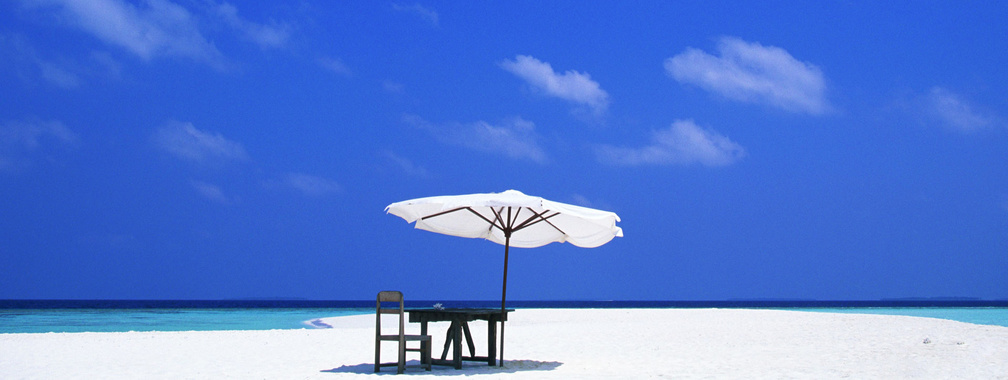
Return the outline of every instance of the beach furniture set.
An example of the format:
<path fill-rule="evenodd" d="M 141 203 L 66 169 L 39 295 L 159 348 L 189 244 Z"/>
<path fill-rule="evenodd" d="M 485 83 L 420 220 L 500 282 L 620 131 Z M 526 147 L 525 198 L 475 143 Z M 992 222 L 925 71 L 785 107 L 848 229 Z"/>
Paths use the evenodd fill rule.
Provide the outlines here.
<path fill-rule="evenodd" d="M 463 361 L 483 362 L 490 366 L 497 365 L 496 345 L 497 341 L 496 324 L 507 320 L 507 312 L 515 311 L 511 309 L 504 310 L 481 308 L 448 308 L 404 309 L 404 297 L 400 291 L 382 291 L 377 294 L 376 309 L 375 372 L 380 372 L 382 367 L 396 366 L 399 374 L 405 373 L 406 352 L 419 352 L 421 367 L 430 372 L 432 364 L 449 366 L 461 370 Z M 451 322 L 446 334 L 444 349 L 439 359 L 432 358 L 431 337 L 428 333 L 428 322 Z M 487 333 L 488 351 L 486 356 L 477 356 L 475 346 L 468 321 L 486 320 L 488 325 Z M 397 342 L 397 362 L 381 362 L 381 345 L 383 341 Z M 384 334 L 382 327 L 382 314 L 393 314 L 398 316 L 398 327 L 397 334 Z M 421 332 L 417 335 L 405 334 L 405 324 L 407 312 L 410 323 L 420 323 Z M 462 339 L 464 335 L 469 353 L 468 357 L 463 355 Z M 407 342 L 419 342 L 419 347 L 409 347 Z M 452 349 L 452 359 L 447 359 L 448 351 Z"/>
<path fill-rule="evenodd" d="M 486 361 L 492 366 L 498 356 L 503 366 L 504 348 L 504 329 L 507 318 L 506 299 L 509 252 L 511 247 L 534 248 L 557 242 L 567 242 L 579 247 L 588 248 L 598 247 L 623 234 L 621 227 L 615 226 L 620 220 L 616 213 L 548 200 L 540 197 L 527 195 L 517 190 L 509 190 L 499 193 L 484 193 L 417 198 L 390 204 L 385 209 L 386 213 L 401 217 L 417 229 L 459 237 L 485 239 L 504 246 L 504 259 L 501 304 L 501 309 L 409 310 L 410 321 L 422 323 L 422 336 L 426 335 L 428 322 L 451 321 L 444 353 L 439 362 L 444 362 L 449 345 L 454 344 L 454 355 L 451 365 L 460 369 L 462 360 Z M 491 347 L 486 357 L 476 357 L 467 322 L 475 320 L 488 320 L 489 340 L 492 347 L 499 332 L 499 351 Z M 464 332 L 471 352 L 467 358 L 462 356 L 461 337 Z M 498 321 L 500 325 L 499 331 L 495 326 Z M 376 360 L 376 371 L 380 368 Z"/>

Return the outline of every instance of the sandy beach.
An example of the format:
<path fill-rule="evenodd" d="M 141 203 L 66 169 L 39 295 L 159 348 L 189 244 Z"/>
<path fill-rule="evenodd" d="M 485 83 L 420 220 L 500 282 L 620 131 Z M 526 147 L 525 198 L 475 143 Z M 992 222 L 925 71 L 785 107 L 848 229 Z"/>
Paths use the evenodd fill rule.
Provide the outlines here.
<path fill-rule="evenodd" d="M 437 366 L 430 372 L 408 367 L 406 376 L 462 376 L 478 378 L 606 379 L 679 378 L 821 378 L 1008 379 L 1008 328 L 916 317 L 840 314 L 765 310 L 704 309 L 522 309 L 512 314 L 506 328 L 505 368 L 468 363 L 462 370 Z M 373 377 L 374 315 L 324 318 L 330 329 L 247 331 L 10 334 L 0 334 L 0 379 L 126 378 L 151 378 L 336 379 Z M 432 324 L 435 356 L 440 355 L 447 324 Z M 485 323 L 473 323 L 473 336 L 485 337 Z M 486 341 L 476 338 L 477 353 L 485 352 Z M 394 345 L 389 345 L 382 358 L 394 359 Z M 385 368 L 382 375 L 394 375 L 394 369 Z M 416 353 L 407 358 L 416 366 Z"/>

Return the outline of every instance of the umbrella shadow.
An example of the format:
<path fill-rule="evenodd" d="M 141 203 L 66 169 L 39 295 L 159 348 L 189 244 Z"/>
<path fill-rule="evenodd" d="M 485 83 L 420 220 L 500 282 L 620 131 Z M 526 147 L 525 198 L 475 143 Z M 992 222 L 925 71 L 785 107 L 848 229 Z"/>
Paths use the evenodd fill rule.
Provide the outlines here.
<path fill-rule="evenodd" d="M 483 364 L 464 364 L 462 368 L 458 370 L 451 367 L 434 365 L 429 373 L 421 368 L 419 360 L 411 360 L 406 363 L 406 374 L 448 376 L 465 376 L 477 374 L 511 373 L 541 371 L 552 371 L 564 363 L 552 361 L 518 360 L 507 360 L 504 367 L 490 366 Z M 347 365 L 319 371 L 329 373 L 347 373 L 389 375 L 396 375 L 395 367 L 384 367 L 380 373 L 374 373 L 374 363 L 363 363 L 354 365 Z"/>

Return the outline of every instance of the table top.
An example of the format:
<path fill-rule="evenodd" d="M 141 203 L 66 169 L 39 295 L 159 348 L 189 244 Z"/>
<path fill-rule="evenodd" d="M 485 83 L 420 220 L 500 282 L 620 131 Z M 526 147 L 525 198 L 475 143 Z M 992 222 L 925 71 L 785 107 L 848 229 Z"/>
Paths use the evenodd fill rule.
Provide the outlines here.
<path fill-rule="evenodd" d="M 423 308 L 421 309 L 404 309 L 409 314 L 411 322 L 418 322 L 421 318 L 429 321 L 474 320 L 486 320 L 491 319 L 507 321 L 507 312 L 512 312 L 516 309 L 505 309 L 505 310 L 490 308 L 447 308 L 443 309 Z"/>

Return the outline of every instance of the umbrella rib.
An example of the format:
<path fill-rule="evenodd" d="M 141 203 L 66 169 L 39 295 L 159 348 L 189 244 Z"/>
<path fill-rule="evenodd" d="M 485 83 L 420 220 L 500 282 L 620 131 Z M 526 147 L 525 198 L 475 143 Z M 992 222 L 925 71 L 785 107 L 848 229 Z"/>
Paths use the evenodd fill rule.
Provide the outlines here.
<path fill-rule="evenodd" d="M 496 227 L 500 229 L 504 233 L 506 237 L 511 235 L 509 234 L 513 231 L 510 224 L 510 215 L 507 223 L 501 215 L 504 209 L 504 206 L 501 206 L 499 210 L 495 209 L 492 207 L 489 209 L 494 213 L 495 217 L 495 221 L 500 223 L 499 225 L 495 224 L 492 224 L 492 227 Z M 510 213 L 510 207 L 509 210 Z"/>
<path fill-rule="evenodd" d="M 464 206 L 421 217 L 420 220 L 428 219 L 463 210 L 469 211 L 489 224 L 491 230 L 495 228 L 499 229 L 507 235 L 542 222 L 546 223 L 562 234 L 567 235 L 564 231 L 548 220 L 560 214 L 560 212 L 555 212 L 551 215 L 545 216 L 551 210 L 545 210 L 540 214 L 530 208 L 524 207 L 533 214 L 515 227 L 514 223 L 523 208 L 519 207 L 517 212 L 513 216 L 509 215 L 506 223 L 502 215 L 505 206 L 502 206 L 498 209 L 490 208 L 494 215 L 494 220 L 491 220 L 468 206 Z M 508 207 L 509 214 L 512 208 Z"/>
<path fill-rule="evenodd" d="M 524 228 L 544 221 L 549 222 L 546 220 L 560 214 L 559 212 L 555 212 L 551 215 L 543 216 L 550 212 L 550 210 L 546 210 L 541 213 L 537 213 L 531 209 L 529 210 L 534 214 L 531 216 L 516 227 L 515 226 L 515 230 L 523 229 Z"/>
<path fill-rule="evenodd" d="M 542 214 L 536 213 L 533 209 L 533 215 L 531 216 L 516 227 L 515 228 L 516 231 L 535 224 L 539 222 L 542 215 L 550 211 L 546 210 Z M 535 222 L 532 221 L 535 220 Z"/>
<path fill-rule="evenodd" d="M 566 236 L 566 232 L 559 228 L 548 220 L 549 219 L 560 214 L 560 212 L 555 212 L 551 215 L 547 216 L 542 216 L 550 212 L 550 210 L 545 210 L 541 213 L 536 213 L 535 211 L 530 209 L 533 214 L 530 218 L 526 220 L 518 226 L 513 229 L 516 231 L 534 225 L 540 222 L 545 222 L 558 231 Z"/>
<path fill-rule="evenodd" d="M 451 213 L 465 209 L 469 209 L 469 207 L 460 207 L 452 209 L 433 214 L 425 216 L 418 218 L 421 220 L 423 220 Z"/>
<path fill-rule="evenodd" d="M 503 231 L 504 229 L 496 224 L 492 221 L 483 215 L 477 212 L 470 207 L 466 206 L 448 210 L 425 216 L 420 218 L 420 220 L 424 220 L 444 215 L 462 210 L 467 210 L 474 214 L 488 223 L 491 227 L 491 229 L 495 227 Z M 500 221 L 500 217 L 495 210 L 496 219 Z"/>
<path fill-rule="evenodd" d="M 490 228 L 496 227 L 502 230 L 504 229 L 502 228 L 495 223 L 495 221 L 492 221 L 481 214 L 477 212 L 470 207 L 463 207 L 485 221 L 492 227 Z M 499 220 L 499 216 L 496 211 L 494 211 L 496 219 Z"/>
<path fill-rule="evenodd" d="M 558 212 L 546 218 L 542 219 L 542 221 L 548 224 L 561 233 L 566 236 L 569 236 L 566 232 L 561 229 L 548 220 L 547 219 L 560 214 Z"/>

